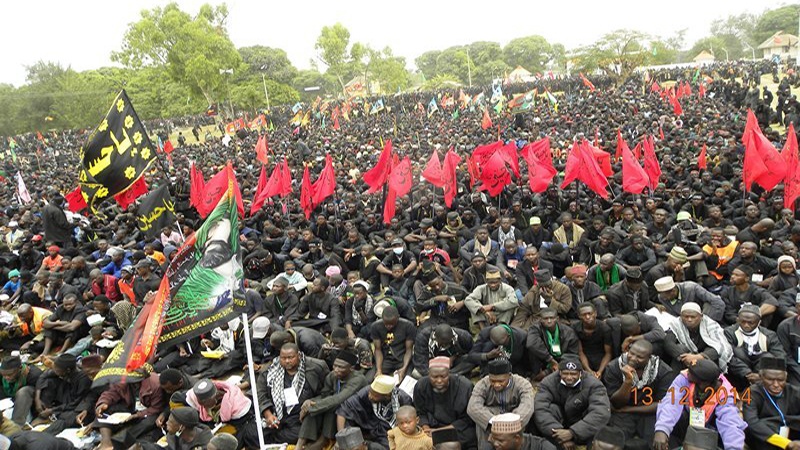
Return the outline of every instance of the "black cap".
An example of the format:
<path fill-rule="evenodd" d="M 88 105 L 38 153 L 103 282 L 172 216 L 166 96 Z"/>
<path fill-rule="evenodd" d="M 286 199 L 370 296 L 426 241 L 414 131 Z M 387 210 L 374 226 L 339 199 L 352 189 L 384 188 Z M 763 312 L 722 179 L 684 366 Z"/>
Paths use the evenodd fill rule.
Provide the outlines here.
<path fill-rule="evenodd" d="M 643 275 L 641 269 L 638 267 L 632 267 L 627 271 L 626 275 L 626 279 L 632 281 L 640 281 L 643 279 Z"/>
<path fill-rule="evenodd" d="M 786 364 L 784 359 L 778 358 L 771 356 L 762 355 L 759 361 L 759 366 L 760 370 L 775 370 L 786 371 Z M 2 370 L 1 366 L 0 370 Z"/>
<path fill-rule="evenodd" d="M 337 354 L 335 359 L 340 359 L 346 362 L 352 366 L 357 365 L 358 361 L 358 357 L 350 351 L 342 350 Z"/>
<path fill-rule="evenodd" d="M 21 368 L 21 360 L 19 356 L 10 356 L 3 359 L 0 365 L 0 371 L 13 370 Z"/>
<path fill-rule="evenodd" d="M 496 375 L 500 375 L 509 374 L 511 371 L 511 364 L 507 359 L 503 358 L 499 358 L 493 360 L 489 362 L 488 366 L 488 370 L 489 374 Z"/>
<path fill-rule="evenodd" d="M 552 280 L 552 275 L 549 269 L 541 269 L 534 272 L 534 277 L 538 284 L 549 284 Z"/>
<path fill-rule="evenodd" d="M 699 381 L 708 383 L 717 380 L 722 372 L 716 363 L 706 359 L 701 359 L 692 364 L 688 369 L 690 374 Z"/>

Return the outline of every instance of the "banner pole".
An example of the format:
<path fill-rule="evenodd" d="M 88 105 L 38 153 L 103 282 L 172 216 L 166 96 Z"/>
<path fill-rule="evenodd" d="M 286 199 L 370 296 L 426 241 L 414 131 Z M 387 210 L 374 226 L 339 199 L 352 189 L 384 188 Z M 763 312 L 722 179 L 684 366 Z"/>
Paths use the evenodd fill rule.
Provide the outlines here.
<path fill-rule="evenodd" d="M 248 321 L 247 313 L 242 313 L 242 322 L 244 327 L 246 350 L 251 391 L 256 422 L 257 431 L 259 443 L 259 449 L 265 449 L 264 433 L 261 425 L 263 420 L 261 416 L 260 408 L 257 391 L 256 375 L 255 374 L 252 350 L 250 336 L 250 329 Z"/>

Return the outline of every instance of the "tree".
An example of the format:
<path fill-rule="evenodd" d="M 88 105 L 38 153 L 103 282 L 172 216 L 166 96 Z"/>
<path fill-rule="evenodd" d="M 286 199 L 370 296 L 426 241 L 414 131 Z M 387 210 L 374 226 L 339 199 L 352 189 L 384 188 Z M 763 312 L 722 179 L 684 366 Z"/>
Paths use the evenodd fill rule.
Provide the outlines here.
<path fill-rule="evenodd" d="M 323 74 L 316 70 L 301 70 L 293 80 L 292 85 L 299 94 L 302 101 L 308 101 L 314 99 L 317 95 L 324 96 L 329 93 L 340 92 L 338 80 L 331 75 Z M 305 89 L 310 87 L 319 87 L 320 90 L 307 92 Z"/>
<path fill-rule="evenodd" d="M 625 81 L 636 68 L 646 63 L 651 52 L 647 47 L 650 39 L 647 34 L 634 30 L 621 29 L 604 35 L 595 43 L 589 46 L 578 49 L 574 56 L 577 71 L 589 71 L 600 70 L 613 79 L 619 84 Z"/>
<path fill-rule="evenodd" d="M 729 35 L 727 35 L 727 40 L 725 36 L 710 36 L 697 41 L 688 52 L 688 59 L 692 59 L 704 50 L 710 53 L 720 60 L 724 60 L 726 57 L 725 51 L 727 51 L 730 58 L 733 58 L 737 55 L 742 55 L 742 48 L 740 43 Z M 732 45 L 738 45 L 738 50 L 734 49 L 733 51 L 728 48 Z"/>
<path fill-rule="evenodd" d="M 327 66 L 327 73 L 336 79 L 343 91 L 346 82 L 356 74 L 362 73 L 364 64 L 362 60 L 366 54 L 366 49 L 362 44 L 356 43 L 350 45 L 350 31 L 340 23 L 323 27 L 314 47 L 318 52 L 318 59 Z"/>
<path fill-rule="evenodd" d="M 121 51 L 112 53 L 112 60 L 120 63 L 129 68 L 156 67 L 164 68 L 172 79 L 186 86 L 194 93 L 203 96 L 209 105 L 222 97 L 225 87 L 222 71 L 233 69 L 238 70 L 241 63 L 241 58 L 227 35 L 225 22 L 228 14 L 225 4 L 215 7 L 205 4 L 200 9 L 199 13 L 194 17 L 180 10 L 176 3 L 170 3 L 165 8 L 158 7 L 142 11 L 140 20 L 129 25 L 125 34 Z"/>
<path fill-rule="evenodd" d="M 753 43 L 759 45 L 776 32 L 781 31 L 793 34 L 797 34 L 799 21 L 800 5 L 796 4 L 781 7 L 773 10 L 769 10 L 759 17 L 753 30 Z"/>
<path fill-rule="evenodd" d="M 263 81 L 260 75 L 251 75 L 250 77 L 231 88 L 231 100 L 240 108 L 247 110 L 254 111 L 258 109 L 267 107 L 267 103 L 264 90 L 264 85 L 266 85 L 270 101 L 270 105 L 285 104 L 293 104 L 300 100 L 300 96 L 295 89 L 290 86 L 280 83 L 270 79 Z"/>
<path fill-rule="evenodd" d="M 533 35 L 525 37 L 513 39 L 503 48 L 503 59 L 507 65 L 513 68 L 520 66 L 532 72 L 543 72 L 545 65 L 553 56 L 553 47 L 548 43 L 546 39 L 538 35 Z"/>
<path fill-rule="evenodd" d="M 430 51 L 424 53 L 415 59 L 415 64 L 419 71 L 423 74 L 426 79 L 430 79 L 436 76 L 437 72 L 437 60 L 442 52 L 438 50 Z"/>
<path fill-rule="evenodd" d="M 456 77 L 452 75 L 446 74 L 441 74 L 427 80 L 421 87 L 425 90 L 437 90 L 447 88 L 452 88 L 457 86 L 461 86 L 460 80 Z"/>
<path fill-rule="evenodd" d="M 240 55 L 244 63 L 252 73 L 263 73 L 266 77 L 279 83 L 288 84 L 294 79 L 298 72 L 289 60 L 285 51 L 280 49 L 257 45 L 238 49 Z"/>
<path fill-rule="evenodd" d="M 394 56 L 391 48 L 387 46 L 381 51 L 368 49 L 369 60 L 365 72 L 369 72 L 373 78 L 379 82 L 382 90 L 385 92 L 395 92 L 407 88 L 410 83 L 410 75 L 405 66 L 405 58 Z"/>

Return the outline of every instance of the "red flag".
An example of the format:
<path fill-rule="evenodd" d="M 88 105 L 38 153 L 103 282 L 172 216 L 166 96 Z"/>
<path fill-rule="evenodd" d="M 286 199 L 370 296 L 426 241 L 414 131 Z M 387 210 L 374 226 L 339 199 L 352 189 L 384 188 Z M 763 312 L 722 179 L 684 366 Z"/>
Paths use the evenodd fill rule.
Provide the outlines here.
<path fill-rule="evenodd" d="M 581 78 L 584 85 L 589 88 L 591 92 L 594 92 L 596 90 L 595 87 L 592 82 L 587 79 L 582 72 L 581 74 L 580 72 L 580 78 Z"/>
<path fill-rule="evenodd" d="M 642 144 L 640 141 L 635 147 L 633 151 L 634 157 L 635 157 L 636 161 L 640 161 L 642 156 Z"/>
<path fill-rule="evenodd" d="M 140 176 L 135 182 L 124 191 L 114 196 L 115 199 L 120 206 L 124 210 L 140 196 L 148 192 L 148 188 L 144 178 L 144 176 Z"/>
<path fill-rule="evenodd" d="M 619 162 L 622 156 L 623 146 L 627 147 L 627 145 L 621 135 L 621 133 L 619 129 L 618 128 L 617 135 L 617 143 L 616 150 L 614 158 L 616 162 Z"/>
<path fill-rule="evenodd" d="M 605 177 L 609 177 L 613 175 L 613 171 L 611 167 L 610 158 L 610 154 L 598 148 L 591 145 L 587 142 L 585 143 L 590 149 L 591 153 L 593 157 L 596 161 L 602 172 Z"/>
<path fill-rule="evenodd" d="M 340 126 L 338 118 L 338 116 L 334 118 L 333 125 L 333 129 L 336 130 L 340 130 Z"/>
<path fill-rule="evenodd" d="M 698 93 L 699 97 L 704 98 L 706 93 L 704 83 L 700 83 L 699 87 L 698 88 Z"/>
<path fill-rule="evenodd" d="M 505 145 L 500 148 L 500 153 L 503 159 L 508 165 L 515 177 L 518 178 L 520 177 L 519 164 L 519 156 L 517 150 L 516 143 L 513 141 Z"/>
<path fill-rule="evenodd" d="M 228 184 L 232 181 L 238 209 L 240 215 L 244 216 L 244 208 L 239 187 L 231 164 L 229 162 L 226 166 L 206 183 L 200 199 L 200 204 L 195 206 L 200 216 L 204 219 L 216 207 L 219 201 L 228 189 Z"/>
<path fill-rule="evenodd" d="M 549 138 L 546 137 L 538 141 L 528 144 L 522 149 L 521 153 L 528 166 L 528 175 L 530 188 L 532 192 L 544 192 L 552 181 L 557 172 L 552 163 L 552 156 Z"/>
<path fill-rule="evenodd" d="M 268 147 L 266 141 L 266 136 L 264 135 L 259 136 L 255 149 L 256 151 L 256 159 L 264 165 L 268 164 Z"/>
<path fill-rule="evenodd" d="M 442 166 L 438 156 L 438 152 L 434 149 L 424 170 L 422 173 L 422 177 L 432 184 L 437 187 L 444 187 L 443 172 Z"/>
<path fill-rule="evenodd" d="M 795 211 L 795 201 L 800 194 L 800 164 L 798 161 L 798 144 L 794 128 L 791 122 L 787 133 L 787 140 L 781 154 L 786 162 L 787 172 L 784 181 L 784 207 Z"/>
<path fill-rule="evenodd" d="M 402 197 L 410 192 L 412 185 L 412 178 L 410 158 L 407 155 L 405 158 L 393 167 L 389 176 L 388 183 L 391 190 L 393 190 L 398 197 Z"/>
<path fill-rule="evenodd" d="M 698 158 L 697 164 L 699 169 L 703 170 L 707 169 L 707 149 L 706 144 L 703 144 L 703 146 L 699 155 Z"/>
<path fill-rule="evenodd" d="M 651 86 L 651 92 L 656 92 L 660 93 L 661 92 L 661 88 L 657 82 L 657 81 L 654 80 Z"/>
<path fill-rule="evenodd" d="M 478 190 L 486 190 L 492 198 L 497 196 L 503 189 L 507 185 L 512 181 L 506 167 L 504 159 L 500 153 L 496 151 L 481 168 L 480 179 L 482 183 Z"/>
<path fill-rule="evenodd" d="M 669 97 L 669 101 L 673 108 L 673 111 L 676 116 L 679 116 L 683 114 L 682 108 L 679 101 L 678 102 L 678 97 L 676 97 L 676 95 L 671 93 Z"/>
<path fill-rule="evenodd" d="M 484 131 L 485 130 L 492 127 L 493 125 L 492 121 L 486 108 L 484 108 L 483 117 L 482 116 L 481 127 Z"/>
<path fill-rule="evenodd" d="M 457 179 L 456 170 L 461 161 L 461 157 L 456 154 L 451 148 L 445 156 L 443 171 L 443 179 L 444 197 L 445 203 L 448 208 L 452 205 L 452 202 L 457 193 Z"/>
<path fill-rule="evenodd" d="M 44 140 L 43 136 L 40 131 L 37 130 L 36 133 L 37 135 L 37 139 L 42 142 L 44 142 Z"/>
<path fill-rule="evenodd" d="M 623 140 L 622 160 L 623 191 L 636 194 L 640 194 L 649 183 L 649 178 L 646 172 L 640 165 L 627 145 Z"/>
<path fill-rule="evenodd" d="M 192 162 L 190 173 L 190 205 L 200 209 L 202 203 L 203 195 L 205 188 L 205 180 L 202 171 Z"/>
<path fill-rule="evenodd" d="M 170 153 L 174 151 L 174 148 L 170 140 L 168 140 L 164 143 L 164 147 L 163 149 L 165 153 L 169 155 Z"/>
<path fill-rule="evenodd" d="M 584 141 L 580 143 L 575 142 L 568 156 L 565 171 L 565 177 L 561 187 L 563 189 L 575 180 L 581 181 L 594 192 L 603 198 L 608 198 L 607 186 L 608 182 L 587 144 Z"/>
<path fill-rule="evenodd" d="M 388 140 L 384 146 L 384 147 L 378 161 L 374 167 L 363 174 L 363 179 L 368 186 L 370 186 L 368 193 L 374 193 L 381 189 L 388 179 L 391 168 L 391 164 L 393 151 L 392 146 L 392 141 Z"/>
<path fill-rule="evenodd" d="M 264 190 L 267 184 L 266 167 L 265 165 L 262 165 L 258 182 L 256 190 L 251 205 L 250 215 L 253 216 L 263 205 L 266 199 L 263 195 Z"/>
<path fill-rule="evenodd" d="M 335 171 L 333 167 L 332 158 L 330 154 L 326 154 L 326 161 L 325 166 L 321 172 L 319 177 L 313 185 L 312 188 L 312 200 L 315 208 L 322 203 L 325 199 L 334 194 L 336 187 L 336 178 Z"/>
<path fill-rule="evenodd" d="M 654 191 L 659 182 L 662 172 L 655 152 L 653 140 L 651 136 L 646 136 L 644 142 L 643 149 L 644 147 L 644 170 L 647 174 L 650 181 L 648 185 L 651 191 Z"/>
<path fill-rule="evenodd" d="M 313 188 L 310 181 L 309 167 L 306 164 L 304 170 L 301 187 L 300 203 L 305 215 L 306 219 L 309 219 L 314 209 L 313 198 Z"/>
<path fill-rule="evenodd" d="M 744 135 L 742 139 L 745 146 L 745 153 L 743 175 L 746 190 L 750 190 L 753 182 L 757 183 L 766 190 L 771 190 L 785 178 L 787 171 L 786 163 L 769 140 L 763 135 L 752 111 L 748 110 L 748 117 Z"/>
<path fill-rule="evenodd" d="M 383 224 L 390 224 L 392 219 L 395 215 L 396 211 L 396 193 L 389 187 L 387 195 L 384 206 L 383 217 Z"/>
<path fill-rule="evenodd" d="M 280 195 L 284 198 L 292 193 L 292 184 L 291 186 L 292 179 L 290 170 L 288 166 L 287 159 L 284 157 L 282 168 L 282 171 L 280 179 Z"/>
<path fill-rule="evenodd" d="M 685 96 L 689 96 L 692 94 L 692 90 L 689 82 L 687 80 L 684 85 L 684 94 Z"/>
<path fill-rule="evenodd" d="M 76 213 L 88 207 L 88 206 L 83 196 L 79 185 L 72 191 L 64 196 L 65 199 L 68 203 L 68 208 L 71 212 Z"/>
<path fill-rule="evenodd" d="M 468 156 L 466 162 L 467 160 L 467 166 L 470 177 L 470 189 L 472 189 L 475 183 L 480 177 L 480 169 L 477 163 L 474 156 Z"/>
<path fill-rule="evenodd" d="M 504 143 L 500 139 L 490 144 L 482 145 L 475 148 L 472 153 L 472 157 L 475 161 L 478 166 L 481 166 L 485 164 L 493 154 L 503 147 Z"/>

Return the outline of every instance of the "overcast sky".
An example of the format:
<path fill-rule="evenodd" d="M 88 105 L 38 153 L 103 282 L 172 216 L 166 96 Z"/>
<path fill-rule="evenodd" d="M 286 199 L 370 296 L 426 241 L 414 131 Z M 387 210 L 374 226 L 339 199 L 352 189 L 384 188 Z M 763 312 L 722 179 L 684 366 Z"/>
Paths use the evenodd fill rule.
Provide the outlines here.
<path fill-rule="evenodd" d="M 351 31 L 351 40 L 367 43 L 376 48 L 391 46 L 396 55 L 405 56 L 411 69 L 415 58 L 426 51 L 479 41 L 494 41 L 504 45 L 513 38 L 536 34 L 543 35 L 549 42 L 560 42 L 569 49 L 592 42 L 605 33 L 620 28 L 631 28 L 666 38 L 683 28 L 687 29 L 687 47 L 709 33 L 709 24 L 716 18 L 747 12 L 759 13 L 789 2 L 772 0 L 669 0 L 657 2 L 635 1 L 566 1 L 562 0 L 506 1 L 398 0 L 390 1 L 343 0 L 331 1 L 229 0 L 228 32 L 235 46 L 264 45 L 284 49 L 295 66 L 302 69 L 309 68 L 309 60 L 315 56 L 314 44 L 322 26 L 341 22 Z M 151 0 L 126 1 L 92 0 L 60 1 L 26 0 L 2 2 L 0 9 L 0 83 L 24 84 L 26 66 L 41 60 L 57 61 L 76 70 L 93 69 L 111 64 L 110 52 L 120 47 L 128 23 L 138 20 L 140 11 L 167 3 Z M 206 0 L 177 0 L 181 8 L 194 14 Z"/>

